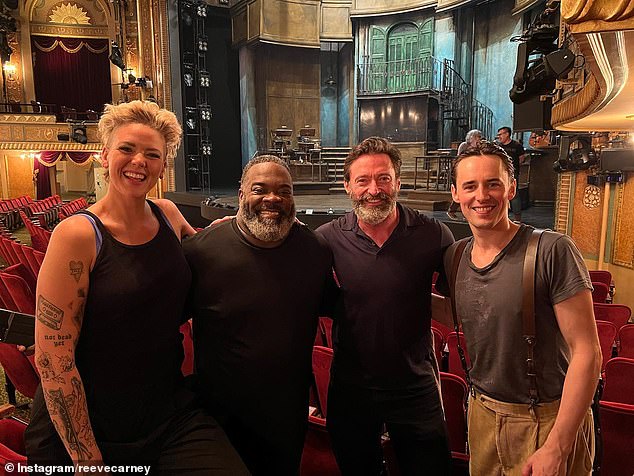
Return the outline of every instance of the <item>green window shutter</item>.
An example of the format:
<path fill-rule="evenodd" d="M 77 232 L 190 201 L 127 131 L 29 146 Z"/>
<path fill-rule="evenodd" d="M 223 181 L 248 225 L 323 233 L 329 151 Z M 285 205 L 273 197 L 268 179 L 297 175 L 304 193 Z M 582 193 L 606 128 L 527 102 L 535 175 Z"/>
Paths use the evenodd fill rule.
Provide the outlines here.
<path fill-rule="evenodd" d="M 370 64 L 367 70 L 368 81 L 372 92 L 382 92 L 386 91 L 386 33 L 380 28 L 372 26 L 370 33 L 370 51 Z"/>
<path fill-rule="evenodd" d="M 433 66 L 432 63 L 433 38 L 434 28 L 434 23 L 433 19 L 429 19 L 422 25 L 420 29 L 419 52 L 419 56 L 421 64 L 420 85 L 422 89 L 431 89 L 432 85 Z"/>

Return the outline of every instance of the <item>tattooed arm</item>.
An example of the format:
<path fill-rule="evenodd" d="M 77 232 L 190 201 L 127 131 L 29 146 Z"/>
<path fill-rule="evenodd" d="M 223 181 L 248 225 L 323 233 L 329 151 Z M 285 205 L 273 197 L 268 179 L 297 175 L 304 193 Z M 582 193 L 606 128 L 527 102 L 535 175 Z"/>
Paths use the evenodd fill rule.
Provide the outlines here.
<path fill-rule="evenodd" d="M 82 326 L 83 312 L 89 284 L 89 273 L 95 259 L 95 236 L 91 224 L 83 217 L 69 217 L 60 223 L 53 233 L 38 278 L 37 286 L 36 321 L 35 338 L 36 342 L 35 361 L 40 373 L 43 393 L 53 423 L 73 462 L 101 461 L 102 457 L 94 436 L 90 422 L 83 383 L 75 364 L 75 350 Z"/>

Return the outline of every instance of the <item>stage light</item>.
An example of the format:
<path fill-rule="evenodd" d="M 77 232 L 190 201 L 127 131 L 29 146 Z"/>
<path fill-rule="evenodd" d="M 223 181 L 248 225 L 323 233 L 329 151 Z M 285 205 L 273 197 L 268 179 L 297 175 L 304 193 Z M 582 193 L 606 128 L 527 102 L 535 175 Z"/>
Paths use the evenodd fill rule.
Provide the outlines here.
<path fill-rule="evenodd" d="M 82 125 L 72 125 L 72 132 L 70 136 L 72 140 L 81 144 L 87 144 L 86 126 Z"/>
<path fill-rule="evenodd" d="M 207 107 L 203 108 L 201 108 L 200 114 L 202 122 L 203 121 L 210 121 L 212 116 L 211 109 Z"/>
<path fill-rule="evenodd" d="M 58 141 L 63 141 L 68 142 L 70 139 L 70 135 L 67 133 L 58 133 L 57 136 Z"/>
<path fill-rule="evenodd" d="M 126 67 L 121 50 L 117 43 L 114 41 L 112 41 L 111 46 L 111 52 L 109 58 L 112 64 L 113 64 L 119 68 L 123 71 L 125 71 Z"/>

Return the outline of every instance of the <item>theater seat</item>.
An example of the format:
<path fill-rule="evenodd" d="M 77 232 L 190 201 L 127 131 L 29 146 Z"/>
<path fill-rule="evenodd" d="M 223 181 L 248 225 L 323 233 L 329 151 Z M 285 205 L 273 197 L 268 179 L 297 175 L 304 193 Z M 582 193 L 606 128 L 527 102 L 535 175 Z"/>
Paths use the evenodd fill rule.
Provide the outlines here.
<path fill-rule="evenodd" d="M 599 282 L 592 282 L 593 289 L 592 296 L 593 302 L 597 303 L 601 303 L 605 304 L 609 294 L 609 287 L 603 283 Z"/>
<path fill-rule="evenodd" d="M 629 404 L 634 404 L 634 359 L 630 359 L 621 357 L 616 357 L 607 362 L 605 368 L 605 387 L 603 392 L 602 399 L 608 401 Z"/>
<path fill-rule="evenodd" d="M 606 363 L 612 358 L 612 354 L 617 332 L 616 326 L 610 322 L 604 321 L 596 321 L 597 329 L 602 355 L 602 360 L 601 371 L 604 372 Z"/>
<path fill-rule="evenodd" d="M 26 427 L 26 423 L 18 419 L 12 418 L 2 418 L 0 421 L 0 476 L 13 476 L 17 474 L 24 475 L 29 474 L 25 472 L 7 471 L 6 463 L 11 463 L 17 466 L 17 463 L 26 464 L 27 459 L 25 455 L 24 438 L 24 432 Z"/>
<path fill-rule="evenodd" d="M 622 327 L 627 324 L 629 319 L 631 316 L 631 310 L 627 305 L 617 304 L 603 304 L 594 302 L 593 306 L 595 319 L 612 322 L 617 327 L 617 331 Z"/>
<path fill-rule="evenodd" d="M 634 459 L 633 455 L 634 443 L 634 405 L 623 404 L 604 401 L 600 401 L 600 413 L 601 425 L 604 447 L 603 461 L 600 473 L 603 476 L 632 476 L 634 473 Z"/>
<path fill-rule="evenodd" d="M 341 474 L 338 467 L 332 448 L 331 440 L 326 428 L 327 402 L 328 387 L 330 378 L 330 367 L 332 362 L 333 352 L 331 348 L 317 346 L 313 347 L 313 370 L 321 415 L 308 415 L 308 429 L 303 452 L 300 469 L 300 476 L 317 476 L 328 475 L 337 476 Z"/>
<path fill-rule="evenodd" d="M 455 332 L 451 332 L 447 337 L 447 345 L 449 354 L 448 361 L 448 372 L 459 376 L 464 379 L 466 379 L 466 377 L 459 354 L 457 344 L 459 338 L 461 346 L 464 351 L 467 365 L 470 369 L 471 363 L 468 354 L 463 333 L 461 331 L 458 336 Z"/>
<path fill-rule="evenodd" d="M 634 359 L 634 324 L 627 324 L 620 329 L 618 333 L 618 340 L 619 344 L 618 355 L 620 357 L 624 357 Z"/>

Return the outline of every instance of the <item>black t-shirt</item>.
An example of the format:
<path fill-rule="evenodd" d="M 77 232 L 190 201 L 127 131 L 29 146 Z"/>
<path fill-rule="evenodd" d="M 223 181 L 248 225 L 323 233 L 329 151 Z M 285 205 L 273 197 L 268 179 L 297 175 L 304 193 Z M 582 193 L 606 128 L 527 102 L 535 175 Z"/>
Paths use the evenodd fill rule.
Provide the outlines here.
<path fill-rule="evenodd" d="M 520 156 L 523 155 L 525 151 L 523 146 L 519 142 L 512 140 L 506 145 L 501 144 L 497 144 L 502 148 L 503 148 L 508 155 L 512 158 L 514 169 L 514 175 L 516 179 L 519 178 L 520 168 Z"/>
<path fill-rule="evenodd" d="M 192 286 L 190 296 L 190 306 L 193 316 L 196 371 L 201 392 L 206 404 L 222 406 L 223 411 L 247 413 L 265 408 L 301 408 L 305 413 L 312 370 L 312 348 L 324 297 L 332 281 L 332 256 L 326 245 L 307 227 L 295 223 L 287 239 L 277 248 L 259 248 L 249 243 L 241 234 L 234 220 L 202 231 L 183 242 L 184 252 L 192 270 Z"/>
<path fill-rule="evenodd" d="M 406 385 L 418 386 L 433 374 L 429 358 L 432 351 L 430 330 L 431 308 L 431 286 L 433 273 L 442 267 L 442 251 L 453 242 L 453 237 L 446 225 L 399 204 L 399 223 L 386 243 L 380 248 L 359 228 L 356 216 L 352 212 L 317 229 L 317 233 L 325 238 L 333 252 L 335 272 L 340 286 L 339 302 L 334 317 L 334 339 L 335 355 L 331 372 L 335 378 L 358 385 L 375 388 L 389 388 Z"/>

